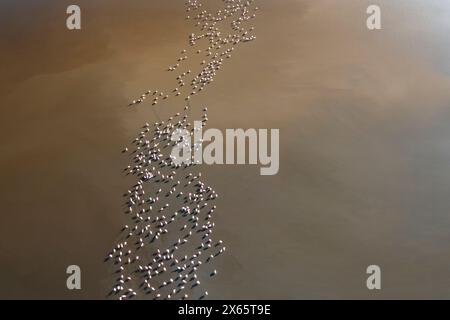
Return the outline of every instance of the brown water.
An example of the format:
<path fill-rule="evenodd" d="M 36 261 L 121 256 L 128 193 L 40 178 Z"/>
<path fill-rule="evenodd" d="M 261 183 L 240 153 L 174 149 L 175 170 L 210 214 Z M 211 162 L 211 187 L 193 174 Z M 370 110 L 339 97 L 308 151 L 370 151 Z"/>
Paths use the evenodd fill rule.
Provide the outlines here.
<path fill-rule="evenodd" d="M 449 57 L 450 5 L 442 1 L 378 1 L 383 11 L 383 30 L 371 32 L 365 28 L 365 11 L 370 1 L 293 0 L 277 1 L 261 0 L 256 27 L 257 41 L 243 47 L 217 77 L 211 89 L 195 103 L 208 105 L 211 128 L 281 128 L 280 173 L 272 177 L 261 177 L 257 166 L 218 166 L 202 168 L 208 183 L 221 195 L 216 223 L 218 236 L 226 241 L 229 250 L 218 265 L 219 277 L 207 285 L 212 298 L 450 298 L 450 258 L 448 254 L 450 219 L 450 126 L 450 66 Z M 125 108 L 128 102 L 148 88 L 162 88 L 173 82 L 172 75 L 164 71 L 184 48 L 190 29 L 185 23 L 182 1 L 124 1 L 112 0 L 78 1 L 83 13 L 83 31 L 70 33 L 65 27 L 65 10 L 70 1 L 3 1 L 0 5 L 0 46 L 1 160 L 0 271 L 0 298 L 104 298 L 112 280 L 102 258 L 114 243 L 123 221 L 121 193 L 129 186 L 120 172 L 127 161 L 119 152 L 146 120 L 155 121 L 151 110 Z M 381 292 L 372 293 L 365 288 L 365 268 L 370 264 L 379 264 L 383 272 Z M 82 269 L 82 290 L 75 292 L 65 289 L 66 266 L 77 263 Z M 178 107 L 170 106 L 167 115 Z"/>

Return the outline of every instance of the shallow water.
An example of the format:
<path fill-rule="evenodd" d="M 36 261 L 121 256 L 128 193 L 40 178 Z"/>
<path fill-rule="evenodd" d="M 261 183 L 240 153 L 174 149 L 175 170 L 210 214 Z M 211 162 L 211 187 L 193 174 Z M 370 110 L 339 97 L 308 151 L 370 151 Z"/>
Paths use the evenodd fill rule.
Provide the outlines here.
<path fill-rule="evenodd" d="M 379 1 L 383 11 L 383 30 L 371 32 L 365 28 L 365 10 L 370 1 L 261 1 L 256 26 L 257 41 L 243 47 L 218 76 L 206 95 L 194 101 L 209 108 L 210 128 L 281 128 L 280 173 L 272 177 L 261 177 L 257 166 L 218 166 L 202 168 L 207 181 L 220 194 L 217 221 L 217 236 L 225 241 L 229 250 L 218 265 L 219 276 L 207 285 L 212 298 L 449 298 L 450 259 L 448 255 L 450 191 L 449 112 L 450 93 L 449 30 L 450 5 L 442 1 Z M 120 174 L 127 161 L 119 152 L 146 120 L 155 121 L 150 109 L 126 109 L 128 102 L 148 88 L 166 87 L 173 79 L 164 70 L 185 46 L 190 30 L 183 18 L 183 1 L 127 1 L 80 1 L 84 23 L 82 32 L 70 32 L 65 29 L 65 3 L 60 1 L 7 1 L 0 3 L 0 59 L 2 74 L 0 81 L 2 167 L 0 231 L 1 298 L 105 298 L 111 278 L 103 259 L 127 218 L 122 214 L 122 194 L 129 182 Z M 382 290 L 373 294 L 365 288 L 365 268 L 376 263 L 383 269 Z M 82 291 L 72 292 L 65 288 L 65 267 L 77 263 L 82 269 Z M 159 113 L 169 116 L 177 106 L 170 106 Z"/>

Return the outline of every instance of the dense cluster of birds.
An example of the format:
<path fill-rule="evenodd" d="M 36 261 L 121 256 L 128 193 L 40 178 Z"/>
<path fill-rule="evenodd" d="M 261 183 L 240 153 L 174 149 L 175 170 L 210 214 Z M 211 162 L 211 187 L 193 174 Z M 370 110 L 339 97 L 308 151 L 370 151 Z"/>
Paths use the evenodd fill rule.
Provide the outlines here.
<path fill-rule="evenodd" d="M 172 148 L 181 141 L 171 141 L 172 133 L 176 130 L 186 130 L 193 136 L 196 129 L 189 121 L 189 112 L 192 98 L 212 83 L 217 73 L 222 67 L 226 59 L 230 58 L 238 45 L 254 40 L 253 27 L 244 28 L 245 23 L 254 18 L 257 10 L 253 0 L 222 0 L 223 9 L 213 11 L 204 10 L 204 3 L 199 0 L 188 0 L 186 4 L 186 19 L 194 21 L 199 33 L 189 35 L 188 40 L 191 52 L 201 58 L 200 66 L 196 74 L 186 67 L 189 61 L 188 49 L 182 50 L 176 64 L 166 69 L 171 72 L 184 68 L 176 77 L 177 85 L 169 94 L 156 90 L 148 90 L 139 97 L 131 102 L 130 107 L 150 101 L 149 105 L 152 109 L 161 101 L 182 96 L 184 109 L 163 121 L 159 120 L 152 124 L 146 123 L 131 144 L 122 151 L 130 157 L 130 164 L 124 170 L 124 174 L 136 177 L 136 183 L 124 194 L 126 214 L 130 216 L 130 222 L 122 228 L 118 241 L 105 260 L 112 263 L 115 277 L 115 281 L 109 295 L 121 300 L 135 298 L 168 299 L 202 299 L 209 295 L 201 284 L 201 280 L 216 276 L 217 271 L 211 262 L 227 250 L 222 240 L 213 240 L 215 202 L 219 195 L 210 187 L 205 184 L 195 162 L 179 164 L 171 156 Z M 202 127 L 208 122 L 207 107 L 203 107 Z M 225 35 L 224 28 L 229 28 L 229 33 Z M 195 142 L 192 148 L 199 147 Z"/>

